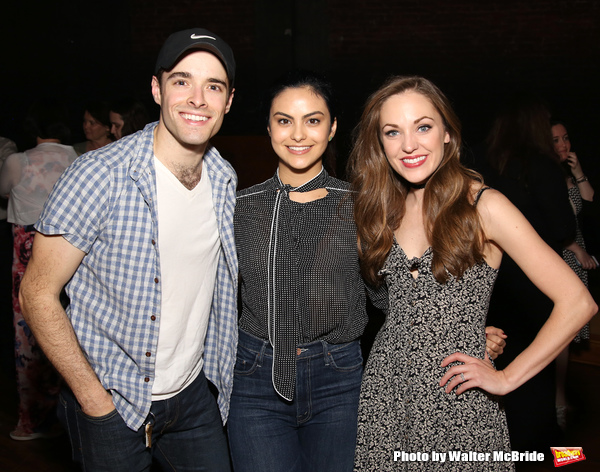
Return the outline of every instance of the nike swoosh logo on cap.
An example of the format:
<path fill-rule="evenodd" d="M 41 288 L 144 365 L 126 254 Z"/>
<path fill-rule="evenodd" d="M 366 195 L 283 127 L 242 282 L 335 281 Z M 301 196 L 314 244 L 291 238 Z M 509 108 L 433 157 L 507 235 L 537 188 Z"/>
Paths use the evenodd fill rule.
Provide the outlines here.
<path fill-rule="evenodd" d="M 207 35 L 199 35 L 193 34 L 189 37 L 192 39 L 205 39 L 205 38 L 209 39 L 216 40 L 215 38 Z"/>

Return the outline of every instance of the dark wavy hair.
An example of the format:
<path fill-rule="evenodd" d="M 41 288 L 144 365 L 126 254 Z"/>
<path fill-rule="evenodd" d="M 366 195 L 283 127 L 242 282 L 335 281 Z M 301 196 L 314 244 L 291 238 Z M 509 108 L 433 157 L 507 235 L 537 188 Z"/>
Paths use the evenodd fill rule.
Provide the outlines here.
<path fill-rule="evenodd" d="M 449 143 L 445 144 L 443 158 L 438 168 L 428 180 L 424 190 L 423 214 L 426 232 L 433 251 L 433 274 L 438 282 L 445 283 L 451 275 L 460 278 L 466 269 L 483 261 L 484 235 L 479 216 L 473 204 L 472 185 L 475 181 L 483 184 L 483 179 L 479 174 L 463 166 L 460 162 L 461 136 L 461 125 L 447 98 L 433 83 L 423 77 L 393 77 L 368 98 L 360 121 L 355 131 L 355 140 L 348 164 L 348 171 L 355 194 L 354 214 L 357 226 L 359 252 L 363 276 L 370 284 L 379 285 L 383 279 L 377 274 L 384 264 L 393 244 L 394 232 L 400 225 L 405 212 L 405 199 L 409 189 L 407 182 L 394 171 L 387 160 L 381 139 L 380 113 L 383 105 L 390 97 L 407 92 L 416 92 L 426 97 L 442 117 L 444 126 L 450 137 Z"/>
<path fill-rule="evenodd" d="M 487 158 L 490 165 L 498 174 L 503 175 L 511 162 L 515 161 L 519 162 L 521 170 L 521 179 L 527 180 L 530 160 L 539 156 L 544 156 L 556 162 L 560 161 L 554 149 L 552 138 L 549 108 L 543 99 L 531 92 L 521 91 L 510 96 L 498 114 L 486 139 L 487 149 Z"/>
<path fill-rule="evenodd" d="M 110 129 L 111 125 L 109 113 L 110 109 L 108 102 L 101 100 L 94 100 L 87 103 L 85 109 L 93 118 L 104 126 L 108 127 Z"/>
<path fill-rule="evenodd" d="M 130 98 L 123 98 L 113 103 L 111 107 L 111 111 L 118 114 L 122 117 L 124 124 L 121 131 L 122 136 L 126 136 L 143 129 L 149 121 L 148 114 L 144 105 L 140 101 Z"/>

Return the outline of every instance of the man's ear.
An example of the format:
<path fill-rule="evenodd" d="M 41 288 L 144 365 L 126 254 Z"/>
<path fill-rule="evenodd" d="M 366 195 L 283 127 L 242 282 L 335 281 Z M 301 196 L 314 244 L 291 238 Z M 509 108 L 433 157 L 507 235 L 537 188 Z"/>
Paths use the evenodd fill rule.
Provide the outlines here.
<path fill-rule="evenodd" d="M 152 77 L 151 85 L 151 89 L 154 100 L 160 107 L 161 104 L 161 95 L 160 84 L 158 78 L 155 76 Z"/>
<path fill-rule="evenodd" d="M 228 101 L 225 110 L 226 115 L 230 110 L 232 103 L 235 90 L 235 89 L 236 88 L 232 89 L 230 94 L 229 95 Z"/>

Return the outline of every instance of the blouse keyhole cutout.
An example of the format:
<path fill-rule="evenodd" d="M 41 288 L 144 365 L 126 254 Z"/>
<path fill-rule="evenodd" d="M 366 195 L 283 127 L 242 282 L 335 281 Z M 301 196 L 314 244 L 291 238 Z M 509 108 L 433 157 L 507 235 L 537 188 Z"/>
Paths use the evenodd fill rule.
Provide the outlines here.
<path fill-rule="evenodd" d="M 289 195 L 290 200 L 300 203 L 306 203 L 321 199 L 327 196 L 328 192 L 326 188 L 316 189 L 311 191 L 305 192 L 290 192 Z"/>

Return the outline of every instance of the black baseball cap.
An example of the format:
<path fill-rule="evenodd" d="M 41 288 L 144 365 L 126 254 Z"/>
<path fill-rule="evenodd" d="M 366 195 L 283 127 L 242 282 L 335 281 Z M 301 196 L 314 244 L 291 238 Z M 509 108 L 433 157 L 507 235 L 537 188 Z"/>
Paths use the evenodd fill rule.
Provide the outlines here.
<path fill-rule="evenodd" d="M 155 67 L 155 75 L 157 75 L 161 69 L 170 70 L 174 67 L 184 53 L 192 49 L 206 50 L 219 58 L 224 65 L 231 87 L 233 84 L 235 76 L 235 61 L 233 53 L 228 44 L 217 35 L 203 28 L 195 28 L 177 32 L 170 35 L 163 45 L 159 53 Z"/>

